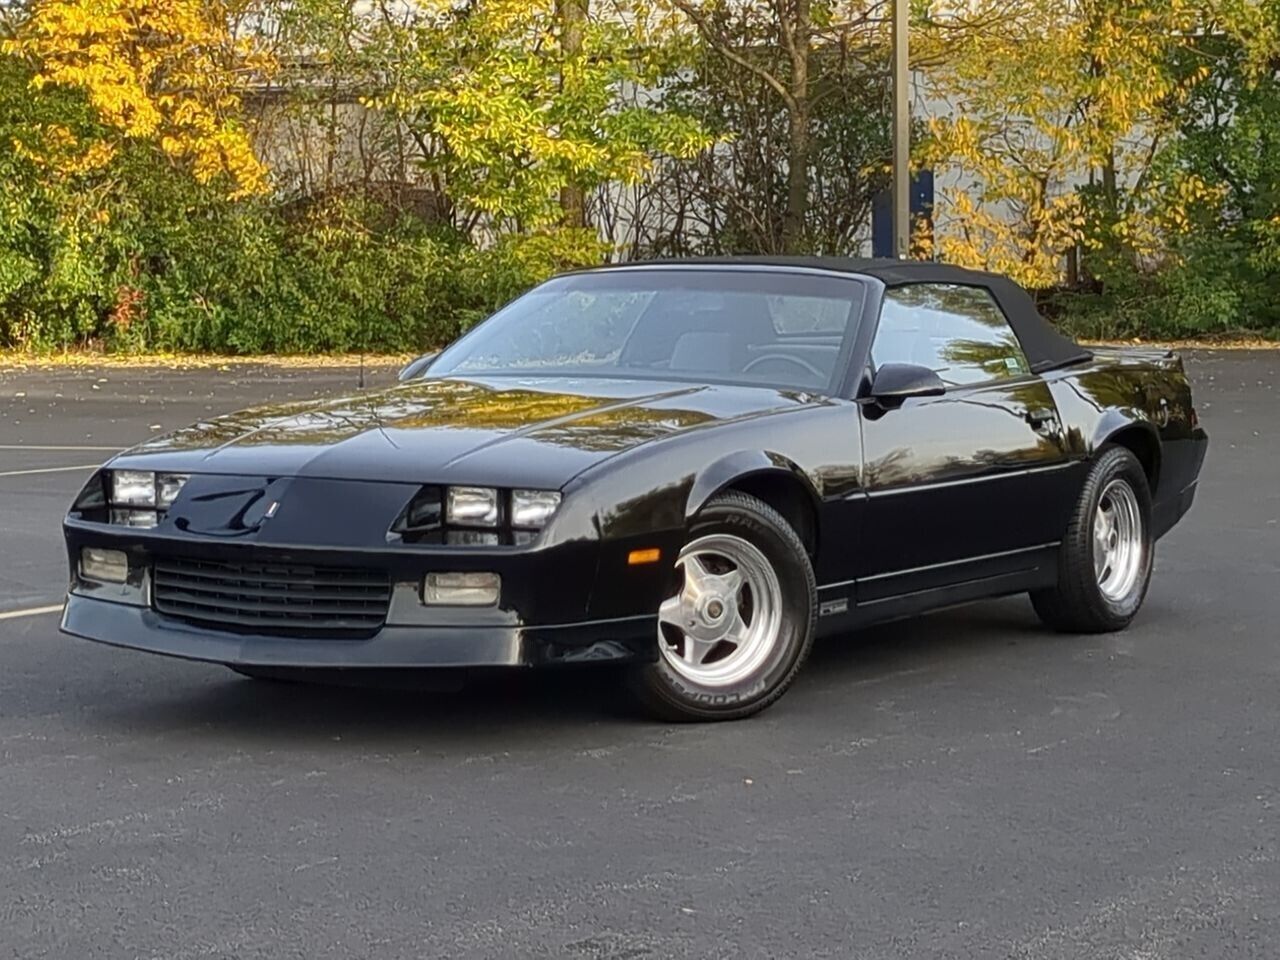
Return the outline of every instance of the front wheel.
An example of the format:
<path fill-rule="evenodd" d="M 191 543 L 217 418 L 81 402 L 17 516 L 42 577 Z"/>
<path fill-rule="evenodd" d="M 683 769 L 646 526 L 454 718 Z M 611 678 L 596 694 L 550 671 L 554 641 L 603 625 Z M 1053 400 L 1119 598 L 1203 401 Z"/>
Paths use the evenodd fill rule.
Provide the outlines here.
<path fill-rule="evenodd" d="M 1030 594 L 1036 612 L 1047 625 L 1064 632 L 1101 633 L 1125 629 L 1141 607 L 1149 585 L 1155 547 L 1151 532 L 1151 496 L 1143 467 L 1129 449 L 1114 446 L 1105 448 L 1090 471 L 1060 550 L 1058 581 L 1054 587 Z"/>
<path fill-rule="evenodd" d="M 777 511 L 753 497 L 732 491 L 715 499 L 699 515 L 677 560 L 672 594 L 658 607 L 658 660 L 633 669 L 630 684 L 643 705 L 659 719 L 677 721 L 709 721 L 737 719 L 756 713 L 775 702 L 792 682 L 812 644 L 816 599 L 814 576 L 807 552 L 795 531 Z"/>

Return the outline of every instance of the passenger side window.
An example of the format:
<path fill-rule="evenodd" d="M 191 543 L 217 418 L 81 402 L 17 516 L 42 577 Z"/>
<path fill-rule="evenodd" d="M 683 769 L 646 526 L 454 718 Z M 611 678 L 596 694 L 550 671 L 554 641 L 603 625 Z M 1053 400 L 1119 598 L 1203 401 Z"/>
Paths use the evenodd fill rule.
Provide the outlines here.
<path fill-rule="evenodd" d="M 872 363 L 913 363 L 933 369 L 947 385 L 960 386 L 1028 375 L 1031 368 L 1005 315 L 989 291 L 982 288 L 948 284 L 915 284 L 887 290 L 872 353 Z"/>

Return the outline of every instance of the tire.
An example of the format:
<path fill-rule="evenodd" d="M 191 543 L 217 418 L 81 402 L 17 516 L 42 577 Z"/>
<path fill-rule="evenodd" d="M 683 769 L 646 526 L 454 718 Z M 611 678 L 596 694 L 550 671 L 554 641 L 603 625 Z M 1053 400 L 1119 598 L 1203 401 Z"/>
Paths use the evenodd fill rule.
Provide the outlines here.
<path fill-rule="evenodd" d="M 657 662 L 638 665 L 628 672 L 628 684 L 641 706 L 656 719 L 678 722 L 704 722 L 742 719 L 765 709 L 781 697 L 796 675 L 812 647 L 816 609 L 815 578 L 807 552 L 797 533 L 778 512 L 760 500 L 734 491 L 717 497 L 700 512 L 691 527 L 689 540 L 675 566 L 672 594 L 660 607 Z M 734 588 L 735 572 L 742 586 Z M 715 639 L 723 629 L 724 639 Z"/>
<path fill-rule="evenodd" d="M 1151 529 L 1151 495 L 1144 468 L 1130 450 L 1117 446 L 1104 446 L 1088 474 L 1060 549 L 1057 586 L 1031 593 L 1032 603 L 1041 621 L 1057 631 L 1087 634 L 1117 632 L 1127 627 L 1142 606 L 1150 583 L 1154 551 Z M 1131 553 L 1112 552 L 1127 543 Z M 1104 540 L 1112 549 L 1102 548 Z"/>

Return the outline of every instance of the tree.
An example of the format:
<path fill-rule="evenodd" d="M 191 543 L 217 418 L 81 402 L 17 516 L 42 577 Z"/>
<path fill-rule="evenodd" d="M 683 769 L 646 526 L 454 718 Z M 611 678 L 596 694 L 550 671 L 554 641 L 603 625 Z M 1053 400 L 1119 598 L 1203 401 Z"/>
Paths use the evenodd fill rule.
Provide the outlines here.
<path fill-rule="evenodd" d="M 884 24 L 880 4 L 840 0 L 771 0 L 759 3 L 735 3 L 730 0 L 668 0 L 695 27 L 703 43 L 718 56 L 755 79 L 761 87 L 760 96 L 780 102 L 785 120 L 785 188 L 780 245 L 782 253 L 802 252 L 811 243 L 805 232 L 812 199 L 811 164 L 815 147 L 813 122 L 825 99 L 847 92 L 843 85 L 855 78 L 862 83 L 883 73 L 887 62 L 882 28 Z"/>
<path fill-rule="evenodd" d="M 1079 246 L 1136 259 L 1153 255 L 1161 245 L 1162 230 L 1185 219 L 1185 210 L 1206 198 L 1201 184 L 1185 181 L 1173 207 L 1151 172 L 1173 132 L 1172 117 L 1205 70 L 1184 77 L 1171 68 L 1175 55 L 1195 50 L 1209 0 L 1019 0 L 1019 17 L 999 19 L 1000 29 L 963 34 L 941 17 L 924 21 L 922 33 L 925 49 L 946 49 L 927 76 L 928 92 L 949 111 L 929 121 L 929 138 L 917 155 L 923 165 L 951 167 L 955 184 L 944 193 L 950 217 L 938 225 L 937 247 L 944 260 L 1006 272 L 1027 286 L 1041 288 L 1058 283 L 1064 256 Z M 993 7 L 1008 8 L 1007 0 L 989 0 Z M 982 17 L 982 0 L 968 14 Z"/>
<path fill-rule="evenodd" d="M 810 57 L 812 101 L 808 127 L 802 222 L 798 232 L 788 214 L 791 183 L 791 115 L 786 102 L 756 68 L 779 74 L 786 70 L 787 51 L 774 44 L 775 24 L 748 5 L 705 10 L 706 26 L 734 49 L 751 53 L 753 68 L 747 68 L 703 42 L 682 54 L 687 65 L 662 88 L 662 96 L 677 109 L 695 116 L 717 140 L 716 146 L 692 159 L 665 161 L 635 199 L 630 214 L 638 253 L 675 255 L 794 252 L 798 250 L 843 254 L 856 251 L 862 242 L 875 195 L 887 185 L 890 154 L 886 50 L 880 47 L 851 56 L 840 46 L 816 46 Z"/>
<path fill-rule="evenodd" d="M 541 228 L 563 220 L 582 223 L 577 197 L 607 181 L 635 182 L 646 172 L 656 155 L 691 156 L 710 143 L 697 124 L 654 103 L 622 103 L 618 91 L 654 83 L 656 64 L 647 57 L 642 24 L 615 17 L 587 18 L 585 0 L 564 0 L 576 4 L 572 16 L 552 0 L 481 0 L 462 8 L 447 0 L 423 0 L 410 22 L 386 26 L 380 41 L 387 52 L 385 88 L 365 102 L 404 124 L 420 147 L 419 160 L 425 169 L 439 176 L 450 196 L 460 205 L 466 233 L 484 221 L 492 229 Z"/>
<path fill-rule="evenodd" d="M 1233 234 L 1255 246 L 1250 257 L 1257 265 L 1280 271 L 1280 0 L 1267 0 L 1258 4 L 1231 5 L 1222 15 L 1214 32 L 1204 38 L 1193 54 L 1177 63 L 1178 72 L 1195 80 L 1177 116 L 1179 139 L 1168 159 L 1166 179 L 1192 178 L 1208 186 L 1208 195 L 1216 201 L 1200 210 L 1199 223 L 1218 236 Z M 1207 74 L 1199 65 L 1211 64 Z"/>
<path fill-rule="evenodd" d="M 106 137 L 91 143 L 69 143 L 66 129 L 51 128 L 43 148 L 57 162 L 102 165 L 111 160 L 125 140 L 150 142 L 171 159 L 187 163 L 202 184 L 225 179 L 232 194 L 244 195 L 265 189 L 265 170 L 254 154 L 248 133 L 240 120 L 239 86 L 246 74 L 265 72 L 270 64 L 255 54 L 246 32 L 236 28 L 246 10 L 218 0 L 37 0 L 14 38 L 4 42 L 4 52 L 29 57 L 36 67 L 30 84 L 37 93 L 50 86 L 82 91 L 106 128 Z"/>
<path fill-rule="evenodd" d="M 1151 168 L 1152 193 L 1169 220 L 1159 257 L 1136 263 L 1114 257 L 1101 273 L 1106 295 L 1095 314 L 1105 314 L 1110 325 L 1097 331 L 1144 334 L 1155 330 L 1166 335 L 1198 335 L 1280 329 L 1280 1 L 1206 4 L 1205 25 L 1193 47 L 1176 50 L 1171 69 L 1188 90 L 1171 113 L 1172 134 Z"/>
<path fill-rule="evenodd" d="M 559 0 L 557 14 L 559 25 L 559 56 L 561 63 L 561 91 L 567 93 L 566 87 L 572 87 L 580 77 L 579 63 L 583 54 L 584 40 L 584 29 L 589 19 L 589 0 Z M 578 183 L 566 183 L 560 190 L 560 202 L 564 226 L 571 228 L 585 228 L 587 224 L 585 191 Z"/>

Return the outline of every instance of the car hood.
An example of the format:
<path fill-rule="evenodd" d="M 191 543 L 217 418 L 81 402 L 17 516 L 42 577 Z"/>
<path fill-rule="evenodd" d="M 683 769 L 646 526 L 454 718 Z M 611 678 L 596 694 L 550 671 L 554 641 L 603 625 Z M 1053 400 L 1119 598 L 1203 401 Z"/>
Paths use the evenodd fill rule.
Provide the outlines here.
<path fill-rule="evenodd" d="M 423 380 L 381 391 L 333 400 L 257 408 L 212 419 L 145 442 L 118 457 L 114 466 L 167 471 L 451 483 L 558 488 L 592 465 L 631 448 L 678 433 L 821 402 L 809 394 L 763 387 L 719 386 L 636 380 L 501 377 L 497 378 Z"/>

